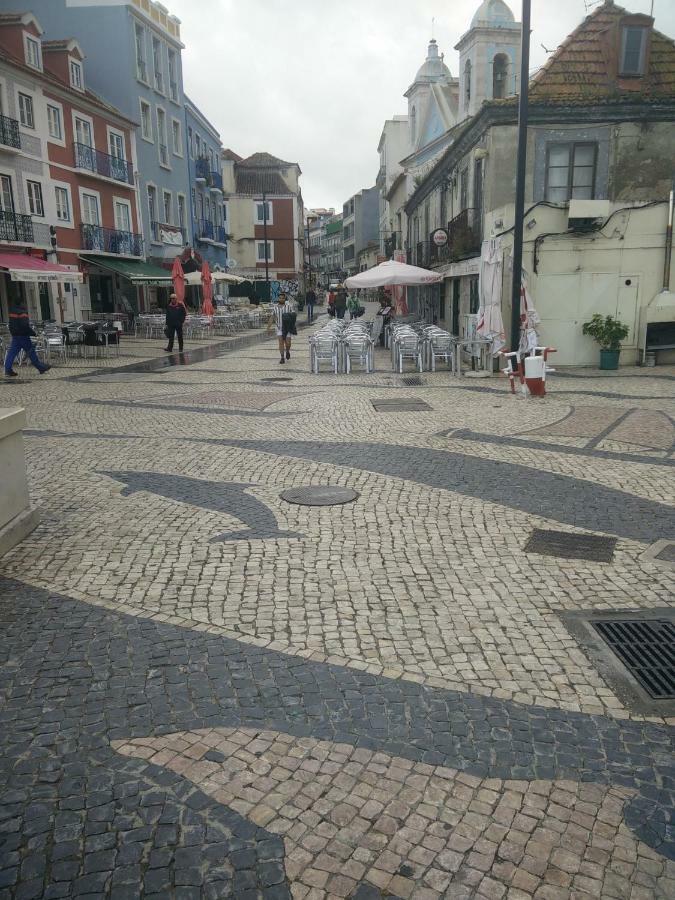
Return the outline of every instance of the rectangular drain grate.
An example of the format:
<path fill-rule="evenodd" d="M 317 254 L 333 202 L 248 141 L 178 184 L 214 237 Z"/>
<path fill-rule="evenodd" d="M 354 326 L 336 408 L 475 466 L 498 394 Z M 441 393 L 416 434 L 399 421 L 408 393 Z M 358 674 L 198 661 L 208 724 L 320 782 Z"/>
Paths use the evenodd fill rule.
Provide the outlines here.
<path fill-rule="evenodd" d="M 404 385 L 412 387 L 417 386 L 422 386 L 423 383 L 421 378 L 418 376 L 410 376 L 402 378 L 402 382 Z"/>
<path fill-rule="evenodd" d="M 664 619 L 651 620 L 601 620 L 590 623 L 633 676 L 653 699 L 664 700 L 675 699 L 675 622 Z"/>
<path fill-rule="evenodd" d="M 535 528 L 524 548 L 524 552 L 571 559 L 582 559 L 599 562 L 612 562 L 617 539 L 600 536 L 539 529 Z"/>
<path fill-rule="evenodd" d="M 404 412 L 427 411 L 433 409 L 430 405 L 423 401 L 412 398 L 396 398 L 394 399 L 379 399 L 371 400 L 371 404 L 377 412 Z"/>

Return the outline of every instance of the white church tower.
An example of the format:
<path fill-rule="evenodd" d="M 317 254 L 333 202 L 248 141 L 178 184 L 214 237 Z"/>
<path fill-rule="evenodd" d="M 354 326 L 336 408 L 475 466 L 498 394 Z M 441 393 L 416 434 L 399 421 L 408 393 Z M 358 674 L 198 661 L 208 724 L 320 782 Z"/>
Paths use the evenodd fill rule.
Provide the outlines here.
<path fill-rule="evenodd" d="M 482 0 L 469 29 L 455 47 L 460 54 L 459 120 L 474 115 L 479 109 L 484 100 L 501 99 L 517 93 L 520 67 L 520 46 L 521 26 L 504 0 Z"/>
<path fill-rule="evenodd" d="M 453 79 L 451 73 L 440 54 L 436 40 L 432 38 L 428 46 L 427 57 L 405 94 L 408 101 L 409 141 L 410 152 L 414 154 L 418 150 L 426 146 L 438 138 L 455 123 L 457 111 L 456 107 L 457 79 Z"/>

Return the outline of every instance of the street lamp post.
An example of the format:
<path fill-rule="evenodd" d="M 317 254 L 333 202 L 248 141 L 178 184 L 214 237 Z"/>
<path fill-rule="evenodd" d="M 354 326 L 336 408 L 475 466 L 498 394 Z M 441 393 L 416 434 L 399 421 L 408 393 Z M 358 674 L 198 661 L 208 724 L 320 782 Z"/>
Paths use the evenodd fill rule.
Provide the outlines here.
<path fill-rule="evenodd" d="M 267 302 L 271 301 L 269 274 L 268 245 L 268 239 L 267 224 L 268 220 L 267 213 L 267 202 L 266 193 L 264 190 L 262 194 L 263 200 L 263 221 L 264 243 L 265 265 L 266 297 Z"/>
<path fill-rule="evenodd" d="M 520 78 L 517 171 L 515 206 L 512 288 L 511 300 L 512 304 L 511 319 L 510 349 L 513 353 L 519 349 L 521 324 L 520 318 L 521 302 L 524 217 L 527 149 L 527 138 L 529 103 L 529 68 L 530 44 L 531 0 L 522 0 L 521 69 Z"/>

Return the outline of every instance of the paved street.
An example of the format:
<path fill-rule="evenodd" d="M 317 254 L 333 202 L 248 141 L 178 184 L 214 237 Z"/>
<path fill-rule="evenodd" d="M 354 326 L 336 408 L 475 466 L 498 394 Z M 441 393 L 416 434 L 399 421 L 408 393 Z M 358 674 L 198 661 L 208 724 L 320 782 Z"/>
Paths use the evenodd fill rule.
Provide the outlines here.
<path fill-rule="evenodd" d="M 379 351 L 375 375 L 311 376 L 304 331 L 287 365 L 279 366 L 274 340 L 204 352 L 189 364 L 155 368 L 158 342 L 141 342 L 131 356 L 109 361 L 104 371 L 81 365 L 0 385 L 1 406 L 25 405 L 29 423 L 26 441 L 32 495 L 43 520 L 36 531 L 0 561 L 0 734 L 3 762 L 0 796 L 0 898 L 112 897 L 239 898 L 508 898 L 644 900 L 675 897 L 675 702 L 640 700 L 600 638 L 584 639 L 586 615 L 634 612 L 672 621 L 675 594 L 675 368 L 561 371 L 550 383 L 546 400 L 512 398 L 503 379 L 391 373 L 387 354 Z M 280 492 L 307 485 L 352 487 L 359 497 L 343 505 L 309 506 L 287 503 Z M 601 535 L 602 563 L 590 546 L 555 556 L 529 542 L 535 529 L 574 535 Z M 373 400 L 424 400 L 429 410 L 376 410 Z"/>

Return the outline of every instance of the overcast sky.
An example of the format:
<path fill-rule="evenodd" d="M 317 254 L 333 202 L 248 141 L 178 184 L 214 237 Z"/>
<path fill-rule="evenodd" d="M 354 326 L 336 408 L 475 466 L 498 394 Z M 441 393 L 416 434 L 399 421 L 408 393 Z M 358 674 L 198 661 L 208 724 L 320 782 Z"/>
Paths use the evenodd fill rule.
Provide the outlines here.
<path fill-rule="evenodd" d="M 424 59 L 434 17 L 436 39 L 453 76 L 458 75 L 458 56 L 453 46 L 467 29 L 480 0 L 198 0 L 162 0 L 182 21 L 184 79 L 186 92 L 221 133 L 223 144 L 243 156 L 262 150 L 301 165 L 303 196 L 307 207 L 340 207 L 351 194 L 374 183 L 379 163 L 377 149 L 384 119 L 408 112 L 404 93 Z M 542 64 L 547 55 L 543 47 L 554 49 L 585 15 L 594 0 L 533 0 L 532 68 Z M 654 0 L 656 28 L 675 38 L 675 0 Z M 653 0 L 625 0 L 624 4 L 631 12 L 649 12 Z M 510 5 L 519 20 L 520 0 L 511 0 Z"/>

